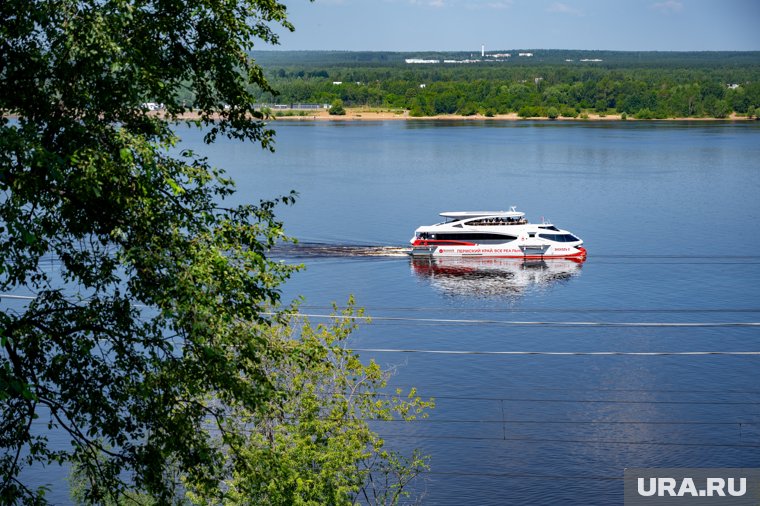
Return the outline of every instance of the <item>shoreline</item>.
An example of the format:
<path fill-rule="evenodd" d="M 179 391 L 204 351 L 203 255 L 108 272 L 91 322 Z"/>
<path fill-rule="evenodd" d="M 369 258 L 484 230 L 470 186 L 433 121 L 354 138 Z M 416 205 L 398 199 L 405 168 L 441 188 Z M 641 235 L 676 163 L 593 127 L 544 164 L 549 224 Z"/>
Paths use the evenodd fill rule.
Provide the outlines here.
<path fill-rule="evenodd" d="M 621 113 L 610 114 L 586 113 L 588 117 L 561 117 L 553 118 L 537 116 L 524 118 L 515 113 L 501 114 L 490 116 L 478 114 L 467 116 L 452 114 L 446 114 L 431 116 L 414 117 L 409 115 L 409 111 L 396 112 L 389 110 L 385 110 L 354 108 L 346 108 L 346 115 L 331 115 L 324 109 L 301 114 L 305 111 L 297 111 L 297 113 L 284 115 L 271 115 L 264 121 L 307 121 L 328 122 L 371 121 L 435 121 L 462 122 L 481 121 L 485 122 L 494 121 L 598 122 L 623 121 L 640 122 L 644 121 L 659 122 L 748 122 L 757 121 L 757 118 L 731 113 L 727 118 L 705 117 L 682 117 L 639 119 L 629 116 L 623 119 Z M 194 112 L 187 112 L 177 117 L 177 121 L 193 121 L 201 119 L 201 114 Z M 18 115 L 0 111 L 0 116 L 17 120 Z M 160 110 L 147 113 L 153 115 L 161 115 Z M 214 114 L 210 117 L 215 120 L 220 118 L 218 114 Z"/>
<path fill-rule="evenodd" d="M 589 113 L 587 118 L 560 117 L 552 119 L 547 116 L 523 118 L 516 113 L 501 114 L 488 117 L 480 114 L 465 116 L 453 114 L 417 117 L 411 117 L 407 111 L 400 112 L 388 111 L 379 111 L 375 109 L 346 108 L 346 115 L 329 115 L 326 110 L 322 110 L 311 112 L 301 115 L 292 115 L 272 116 L 270 120 L 279 121 L 403 121 L 500 121 L 592 121 L 596 122 L 615 121 L 655 121 L 659 122 L 680 121 L 708 122 L 729 121 L 755 121 L 755 119 L 737 115 L 733 113 L 725 118 L 705 117 L 701 118 L 685 117 L 654 119 L 637 119 L 629 116 L 623 120 L 621 113 L 601 115 L 596 113 Z"/>

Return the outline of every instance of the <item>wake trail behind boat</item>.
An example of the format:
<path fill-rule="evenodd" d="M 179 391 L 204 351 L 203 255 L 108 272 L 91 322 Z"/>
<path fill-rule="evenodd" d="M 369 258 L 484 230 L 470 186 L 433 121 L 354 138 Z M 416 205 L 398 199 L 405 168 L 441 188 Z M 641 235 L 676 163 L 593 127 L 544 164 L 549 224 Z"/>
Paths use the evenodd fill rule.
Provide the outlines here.
<path fill-rule="evenodd" d="M 276 246 L 272 251 L 273 256 L 280 256 L 292 258 L 318 258 L 341 257 L 407 257 L 408 247 L 394 246 L 350 245 L 315 243 L 300 243 L 296 244 L 285 244 Z"/>

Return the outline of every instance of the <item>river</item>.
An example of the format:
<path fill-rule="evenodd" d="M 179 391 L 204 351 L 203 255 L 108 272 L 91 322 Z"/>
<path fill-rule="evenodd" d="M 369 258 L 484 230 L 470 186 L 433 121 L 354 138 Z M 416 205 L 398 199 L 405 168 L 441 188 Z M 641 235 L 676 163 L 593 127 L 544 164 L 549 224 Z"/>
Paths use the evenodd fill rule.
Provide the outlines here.
<path fill-rule="evenodd" d="M 624 469 L 628 467 L 760 467 L 760 356 L 735 353 L 760 351 L 760 124 L 721 122 L 479 122 L 475 121 L 303 122 L 277 121 L 276 154 L 226 139 L 204 148 L 196 131 L 182 130 L 183 146 L 201 151 L 238 182 L 237 202 L 254 202 L 296 190 L 300 194 L 296 205 L 279 210 L 288 234 L 300 240 L 299 248 L 279 250 L 278 255 L 306 267 L 282 288 L 286 300 L 304 296 L 302 310 L 318 319 L 353 294 L 374 321 L 360 326 L 350 343 L 363 357 L 395 369 L 391 386 L 416 387 L 422 396 L 436 399 L 436 408 L 425 422 L 376 424 L 388 445 L 405 451 L 416 446 L 429 455 L 431 468 L 420 485 L 425 504 L 622 504 Z M 532 221 L 546 219 L 582 238 L 589 255 L 585 263 L 488 260 L 443 263 L 415 262 L 398 253 L 418 225 L 436 223 L 440 211 L 507 209 L 514 205 Z"/>

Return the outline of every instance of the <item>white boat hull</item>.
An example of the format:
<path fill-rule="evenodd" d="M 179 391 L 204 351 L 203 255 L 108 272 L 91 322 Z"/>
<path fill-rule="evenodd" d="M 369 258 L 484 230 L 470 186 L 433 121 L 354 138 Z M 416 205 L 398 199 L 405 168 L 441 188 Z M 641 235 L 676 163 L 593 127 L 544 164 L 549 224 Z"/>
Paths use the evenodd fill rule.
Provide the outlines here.
<path fill-rule="evenodd" d="M 543 245 L 515 245 L 513 240 L 510 244 L 496 245 L 465 245 L 443 244 L 428 244 L 424 243 L 413 245 L 410 254 L 415 257 L 484 257 L 507 258 L 572 258 L 585 259 L 587 251 L 583 247 Z"/>
<path fill-rule="evenodd" d="M 465 211 L 440 213 L 449 221 L 432 225 L 419 227 L 410 241 L 413 246 L 409 252 L 414 257 L 429 257 L 433 258 L 460 257 L 522 258 L 527 259 L 562 258 L 585 260 L 587 251 L 582 247 L 583 241 L 569 232 L 544 221 L 538 224 L 531 224 L 524 218 L 524 214 L 513 207 L 508 211 Z"/>

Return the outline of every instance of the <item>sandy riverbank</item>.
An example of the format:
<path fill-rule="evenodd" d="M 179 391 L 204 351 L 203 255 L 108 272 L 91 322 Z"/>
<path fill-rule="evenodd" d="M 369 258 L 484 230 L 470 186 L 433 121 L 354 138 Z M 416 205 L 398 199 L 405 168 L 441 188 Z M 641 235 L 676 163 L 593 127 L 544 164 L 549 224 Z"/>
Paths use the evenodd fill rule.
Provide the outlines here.
<path fill-rule="evenodd" d="M 275 121 L 332 121 L 336 122 L 347 121 L 396 121 L 400 120 L 417 121 L 425 120 L 444 121 L 509 121 L 532 120 L 561 121 L 622 121 L 621 114 L 611 114 L 601 115 L 594 113 L 588 113 L 588 118 L 571 118 L 561 117 L 551 120 L 547 117 L 520 118 L 517 113 L 501 114 L 488 117 L 481 115 L 462 116 L 453 114 L 421 117 L 411 117 L 408 111 L 400 111 L 354 108 L 346 108 L 346 115 L 331 115 L 325 110 L 309 111 L 302 114 L 298 112 L 294 115 L 274 116 Z M 668 118 L 655 121 L 755 121 L 744 116 L 733 114 L 727 118 Z M 641 121 L 628 116 L 625 120 L 632 121 Z M 194 115 L 186 114 L 185 119 L 192 119 Z"/>
<path fill-rule="evenodd" d="M 331 121 L 335 122 L 348 121 L 396 121 L 400 120 L 415 121 L 510 121 L 533 120 L 560 121 L 622 121 L 621 114 L 611 114 L 601 115 L 594 113 L 588 113 L 586 118 L 573 118 L 561 117 L 553 119 L 546 117 L 521 118 L 515 113 L 501 114 L 488 117 L 480 114 L 464 116 L 454 114 L 419 117 L 411 117 L 408 111 L 398 111 L 356 108 L 346 108 L 346 115 L 331 115 L 325 110 L 310 111 L 306 112 L 297 111 L 292 115 L 273 116 L 269 121 Z M 732 113 L 728 118 L 700 118 L 688 117 L 668 118 L 653 120 L 638 120 L 629 116 L 625 119 L 628 121 L 696 121 L 700 122 L 719 121 L 753 121 L 757 119 Z M 181 115 L 179 119 L 192 121 L 200 119 L 200 114 L 193 112 L 188 112 Z M 19 116 L 0 111 L 0 115 L 11 118 L 15 118 Z M 152 112 L 151 115 L 161 115 L 161 112 Z M 212 115 L 212 119 L 218 119 L 218 115 Z"/>

